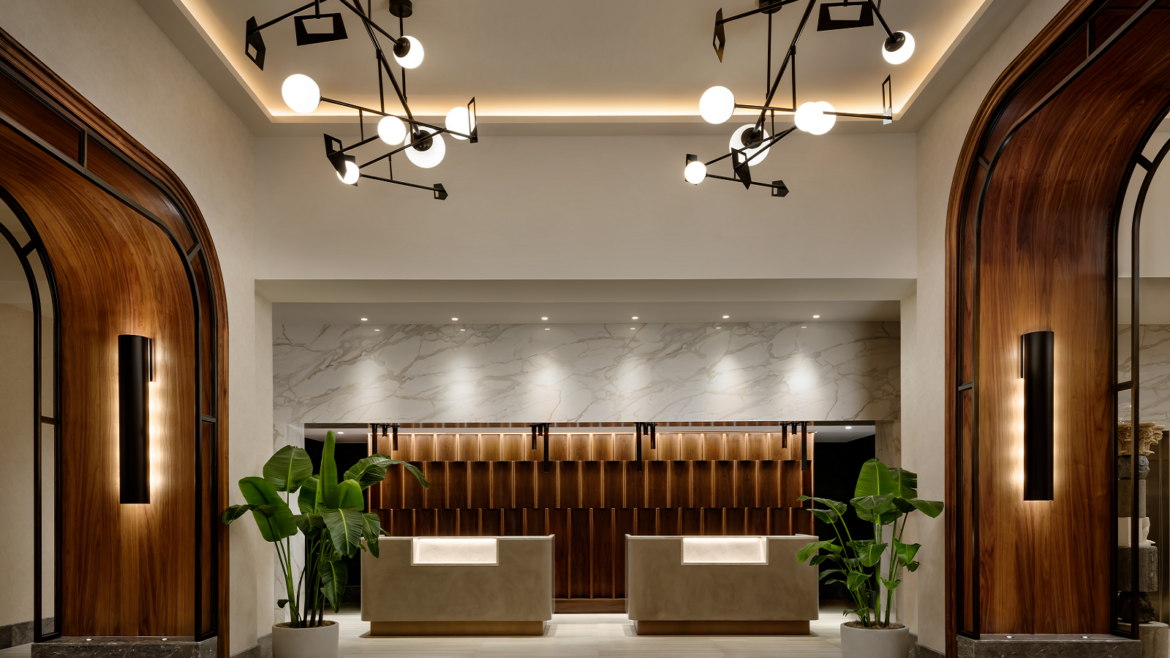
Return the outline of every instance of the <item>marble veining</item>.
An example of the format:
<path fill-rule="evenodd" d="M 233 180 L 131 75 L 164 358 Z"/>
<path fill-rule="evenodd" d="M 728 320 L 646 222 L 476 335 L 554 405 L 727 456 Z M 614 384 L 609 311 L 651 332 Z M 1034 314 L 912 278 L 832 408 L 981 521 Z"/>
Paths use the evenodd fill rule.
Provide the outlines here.
<path fill-rule="evenodd" d="M 1142 324 L 1140 328 L 1140 342 L 1139 397 L 1140 413 L 1139 422 L 1153 422 L 1170 426 L 1170 325 Z M 1131 356 L 1132 336 L 1131 325 L 1123 325 L 1118 327 L 1119 381 L 1128 381 L 1131 377 Z"/>
<path fill-rule="evenodd" d="M 720 421 L 741 419 L 896 420 L 899 412 L 899 325 L 895 323 L 800 323 L 564 325 L 283 325 L 275 328 L 274 353 L 275 421 L 279 444 L 288 440 L 288 427 L 310 422 L 594 422 L 622 420 Z"/>

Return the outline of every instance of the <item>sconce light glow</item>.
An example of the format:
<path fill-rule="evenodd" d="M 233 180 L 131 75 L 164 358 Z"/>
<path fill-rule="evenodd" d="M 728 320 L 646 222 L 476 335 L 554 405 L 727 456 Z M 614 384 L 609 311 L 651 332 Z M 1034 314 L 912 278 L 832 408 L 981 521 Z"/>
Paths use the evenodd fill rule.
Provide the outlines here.
<path fill-rule="evenodd" d="M 818 319 L 822 316 L 818 315 L 814 315 L 813 317 L 814 319 Z"/>
<path fill-rule="evenodd" d="M 415 37 L 409 36 L 403 37 L 408 41 L 409 45 L 406 53 L 401 56 L 398 55 L 399 48 L 394 48 L 394 58 L 403 67 L 409 69 L 413 69 L 420 65 L 424 58 L 424 50 L 421 44 Z"/>
<path fill-rule="evenodd" d="M 436 131 L 421 127 L 420 131 L 426 134 L 415 140 L 421 143 L 425 141 L 428 134 L 432 142 L 429 148 L 421 151 L 412 146 L 405 151 L 409 160 L 419 168 L 433 168 L 441 162 L 445 154 L 445 143 L 441 135 L 435 134 Z"/>
<path fill-rule="evenodd" d="M 743 134 L 748 130 L 754 128 L 754 124 L 747 124 L 737 129 L 732 135 L 729 145 L 729 149 L 744 149 L 744 145 L 742 139 Z M 754 166 L 763 162 L 766 158 L 770 150 L 770 147 L 762 151 L 764 152 L 750 160 L 749 166 Z M 746 149 L 744 152 L 747 158 L 751 158 L 762 149 L 758 147 L 753 149 Z M 766 141 L 769 137 L 768 131 L 764 130 L 762 139 Z"/>
<path fill-rule="evenodd" d="M 639 318 L 639 316 L 634 316 L 633 315 L 632 320 L 638 320 Z"/>
<path fill-rule="evenodd" d="M 733 93 L 727 88 L 720 86 L 714 86 L 704 92 L 700 100 L 700 114 L 705 121 L 714 124 L 721 124 L 727 121 L 733 114 L 735 107 L 735 101 Z"/>
<path fill-rule="evenodd" d="M 903 63 L 909 59 L 913 54 L 915 49 L 915 42 L 911 34 L 903 31 L 893 33 L 895 34 L 885 40 L 882 50 L 882 54 L 884 58 L 888 63 L 896 65 Z"/>
<path fill-rule="evenodd" d="M 345 162 L 346 172 L 345 176 L 338 174 L 339 180 L 348 185 L 354 185 L 359 180 L 360 174 L 360 170 L 356 163 L 347 161 Z"/>
<path fill-rule="evenodd" d="M 446 116 L 445 123 L 446 129 L 455 133 L 470 134 L 472 129 L 470 115 L 467 108 L 462 106 L 451 109 Z M 468 138 L 461 135 L 452 134 L 452 137 L 458 140 L 465 140 Z"/>
<path fill-rule="evenodd" d="M 319 107 L 321 97 L 319 86 L 308 76 L 301 74 L 293 74 L 284 81 L 281 89 L 282 97 L 291 110 L 299 113 L 306 114 L 314 111 Z"/>
<path fill-rule="evenodd" d="M 725 319 L 729 319 L 730 316 L 728 315 L 723 315 L 722 318 Z"/>
<path fill-rule="evenodd" d="M 458 321 L 458 318 L 456 317 L 452 317 L 451 320 L 454 321 Z"/>
<path fill-rule="evenodd" d="M 799 129 L 814 135 L 821 135 L 827 133 L 835 124 L 836 116 L 824 113 L 834 111 L 833 106 L 826 102 L 808 102 L 801 105 L 795 114 L 795 123 Z"/>
<path fill-rule="evenodd" d="M 692 161 L 686 165 L 684 172 L 684 177 L 687 182 L 692 184 L 697 185 L 705 180 L 707 173 L 707 167 L 703 162 L 697 161 Z"/>
<path fill-rule="evenodd" d="M 543 321 L 546 321 L 550 318 L 546 317 L 541 317 L 542 322 Z"/>
<path fill-rule="evenodd" d="M 387 116 L 379 121 L 377 128 L 379 137 L 388 145 L 398 145 L 403 143 L 407 134 L 406 126 L 402 120 L 394 116 Z"/>

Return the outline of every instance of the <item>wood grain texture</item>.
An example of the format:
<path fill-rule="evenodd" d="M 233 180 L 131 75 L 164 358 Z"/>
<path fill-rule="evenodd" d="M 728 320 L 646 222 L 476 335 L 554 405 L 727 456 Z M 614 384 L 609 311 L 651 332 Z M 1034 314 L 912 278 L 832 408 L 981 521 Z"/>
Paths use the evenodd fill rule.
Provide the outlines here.
<path fill-rule="evenodd" d="M 948 208 L 947 251 L 947 505 L 958 505 L 960 475 L 970 481 L 978 466 L 979 515 L 972 518 L 966 509 L 947 514 L 947 638 L 952 652 L 957 628 L 974 624 L 970 608 L 978 591 L 979 633 L 1109 633 L 1112 627 L 1110 569 L 1112 525 L 1112 450 L 1107 437 L 1112 435 L 1113 323 L 1117 202 L 1129 174 L 1129 161 L 1170 102 L 1170 6 L 1153 10 L 1015 132 L 997 160 L 993 157 L 1015 123 L 1086 57 L 1078 20 L 1094 7 L 1088 0 L 1072 0 L 1002 74 L 980 106 L 960 154 Z M 1054 330 L 1056 337 L 1056 497 L 1051 503 L 1022 501 L 1019 422 L 1018 336 L 1034 330 Z M 979 463 L 959 450 L 960 380 L 973 374 L 976 380 Z M 980 155 L 994 161 L 981 219 L 974 215 Z M 972 578 L 973 565 L 953 562 L 959 545 L 970 546 L 972 523 L 979 528 L 978 578 Z M 973 262 L 979 264 L 978 317 L 967 302 Z M 959 620 L 958 579 L 963 578 L 967 616 Z M 1097 25 L 1100 44 L 1118 22 L 1112 18 Z M 1049 58 L 1066 35 L 1074 38 L 1069 47 Z M 971 353 L 973 323 L 978 332 L 978 353 Z M 970 247 L 978 229 L 979 255 Z"/>

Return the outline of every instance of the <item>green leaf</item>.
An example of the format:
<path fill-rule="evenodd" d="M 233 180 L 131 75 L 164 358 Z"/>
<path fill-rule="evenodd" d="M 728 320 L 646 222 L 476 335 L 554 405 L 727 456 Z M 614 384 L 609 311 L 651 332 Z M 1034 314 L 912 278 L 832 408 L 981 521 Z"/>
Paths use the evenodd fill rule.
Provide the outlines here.
<path fill-rule="evenodd" d="M 831 525 L 836 522 L 836 517 L 830 512 L 832 511 L 817 509 L 810 509 L 809 512 L 817 519 L 823 522 Z"/>
<path fill-rule="evenodd" d="M 363 515 L 359 510 L 343 509 L 327 509 L 322 514 L 325 524 L 329 531 L 333 546 L 339 555 L 346 557 L 352 557 L 360 551 L 363 525 Z"/>
<path fill-rule="evenodd" d="M 803 563 L 807 561 L 813 554 L 826 547 L 832 544 L 832 541 L 818 541 L 806 545 L 798 551 L 798 562 Z"/>
<path fill-rule="evenodd" d="M 288 603 L 289 599 L 279 599 L 277 602 L 279 608 L 283 609 Z"/>
<path fill-rule="evenodd" d="M 833 510 L 839 517 L 843 517 L 848 508 L 848 504 L 830 499 L 817 497 L 813 497 L 812 500 L 820 503 Z"/>
<path fill-rule="evenodd" d="M 255 477 L 244 477 L 239 482 L 239 487 L 248 505 L 252 507 L 253 516 L 264 540 L 268 542 L 276 542 L 296 534 L 297 528 L 290 509 L 271 484 L 263 478 Z"/>
<path fill-rule="evenodd" d="M 234 521 L 242 516 L 247 512 L 255 508 L 251 505 L 235 505 L 227 507 L 222 516 L 222 523 L 229 525 Z"/>
<path fill-rule="evenodd" d="M 844 572 L 839 569 L 827 569 L 820 572 L 819 580 L 824 581 L 828 577 L 834 574 L 843 574 Z"/>
<path fill-rule="evenodd" d="M 348 509 L 363 510 L 365 507 L 365 500 L 360 486 L 356 481 L 350 480 L 345 480 L 339 484 L 338 488 L 339 494 L 338 507 L 342 509 Z"/>
<path fill-rule="evenodd" d="M 875 497 L 897 494 L 896 484 L 890 473 L 890 469 L 879 460 L 875 458 L 864 463 L 858 478 L 854 498 Z"/>
<path fill-rule="evenodd" d="M 271 483 L 277 491 L 286 491 L 290 493 L 295 493 L 306 479 L 312 476 L 312 463 L 308 454 L 304 449 L 292 446 L 284 446 L 273 455 L 263 467 L 263 473 L 264 479 Z"/>
<path fill-rule="evenodd" d="M 305 514 L 297 515 L 293 517 L 299 530 L 307 537 L 316 537 L 325 527 L 323 517 L 319 514 L 310 512 Z"/>
<path fill-rule="evenodd" d="M 896 520 L 900 515 L 893 502 L 895 499 L 891 493 L 879 496 L 867 496 L 855 498 L 851 501 L 858 517 L 864 521 L 871 522 L 876 518 L 879 524 L 886 525 Z"/>
<path fill-rule="evenodd" d="M 310 477 L 303 482 L 298 496 L 298 507 L 302 514 L 312 513 L 316 512 L 316 506 L 318 482 L 316 477 Z"/>
<path fill-rule="evenodd" d="M 836 556 L 831 555 L 821 554 L 812 557 L 810 561 L 810 565 L 818 565 Z"/>
<path fill-rule="evenodd" d="M 893 590 L 897 588 L 900 584 L 901 580 L 894 580 L 892 581 L 884 579 L 879 579 L 884 587 L 888 590 Z"/>
<path fill-rule="evenodd" d="M 905 565 L 908 571 L 912 572 L 912 573 L 916 571 L 920 565 L 920 563 L 916 561 Z"/>
<path fill-rule="evenodd" d="M 402 462 L 392 459 L 385 455 L 378 453 L 360 460 L 344 473 L 344 480 L 356 481 L 363 490 L 384 480 L 389 467 Z"/>
<path fill-rule="evenodd" d="M 870 574 L 860 571 L 851 571 L 847 577 L 847 588 L 851 591 L 855 592 L 863 588 L 866 581 L 870 578 Z"/>
<path fill-rule="evenodd" d="M 381 530 L 380 519 L 377 514 L 369 513 L 365 513 L 363 517 L 362 535 L 370 552 L 375 558 L 379 558 L 379 538 L 381 534 Z"/>
<path fill-rule="evenodd" d="M 865 567 L 872 567 L 879 564 L 887 546 L 884 542 L 880 544 L 872 544 L 858 551 L 858 558 L 861 564 Z"/>
<path fill-rule="evenodd" d="M 942 512 L 944 508 L 944 503 L 940 501 L 930 501 L 914 499 L 909 501 L 916 509 L 931 518 L 937 518 Z"/>
<path fill-rule="evenodd" d="M 895 539 L 893 540 L 894 552 L 899 564 L 904 567 L 913 562 L 916 555 L 921 546 L 920 544 L 906 544 Z"/>
<path fill-rule="evenodd" d="M 424 488 L 429 489 L 429 484 L 424 475 L 417 467 L 407 462 L 401 462 L 397 462 L 402 465 L 407 471 L 411 473 L 422 486 Z"/>
<path fill-rule="evenodd" d="M 328 431 L 326 437 L 323 448 L 316 500 L 318 510 L 325 509 L 337 509 L 339 497 L 337 469 L 335 459 L 335 449 L 336 437 L 333 431 Z"/>
<path fill-rule="evenodd" d="M 917 497 L 917 474 L 897 467 L 890 467 L 888 471 L 894 484 L 894 495 L 899 498 L 909 500 Z"/>
<path fill-rule="evenodd" d="M 336 613 L 340 611 L 340 607 L 348 576 L 346 565 L 342 560 L 323 560 L 320 565 L 321 573 L 321 590 Z"/>

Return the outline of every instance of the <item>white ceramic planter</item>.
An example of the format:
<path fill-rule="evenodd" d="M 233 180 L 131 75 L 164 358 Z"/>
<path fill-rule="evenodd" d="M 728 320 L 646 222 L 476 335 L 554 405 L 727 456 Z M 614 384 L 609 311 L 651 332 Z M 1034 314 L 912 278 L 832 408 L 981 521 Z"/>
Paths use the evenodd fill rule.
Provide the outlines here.
<path fill-rule="evenodd" d="M 338 658 L 339 624 L 327 620 L 323 626 L 314 628 L 291 628 L 285 625 L 274 625 L 272 629 L 272 646 L 273 658 Z"/>
<path fill-rule="evenodd" d="M 843 658 L 907 658 L 910 644 L 908 627 L 904 626 L 894 629 L 871 629 L 851 627 L 844 623 L 840 626 L 842 654 Z"/>

